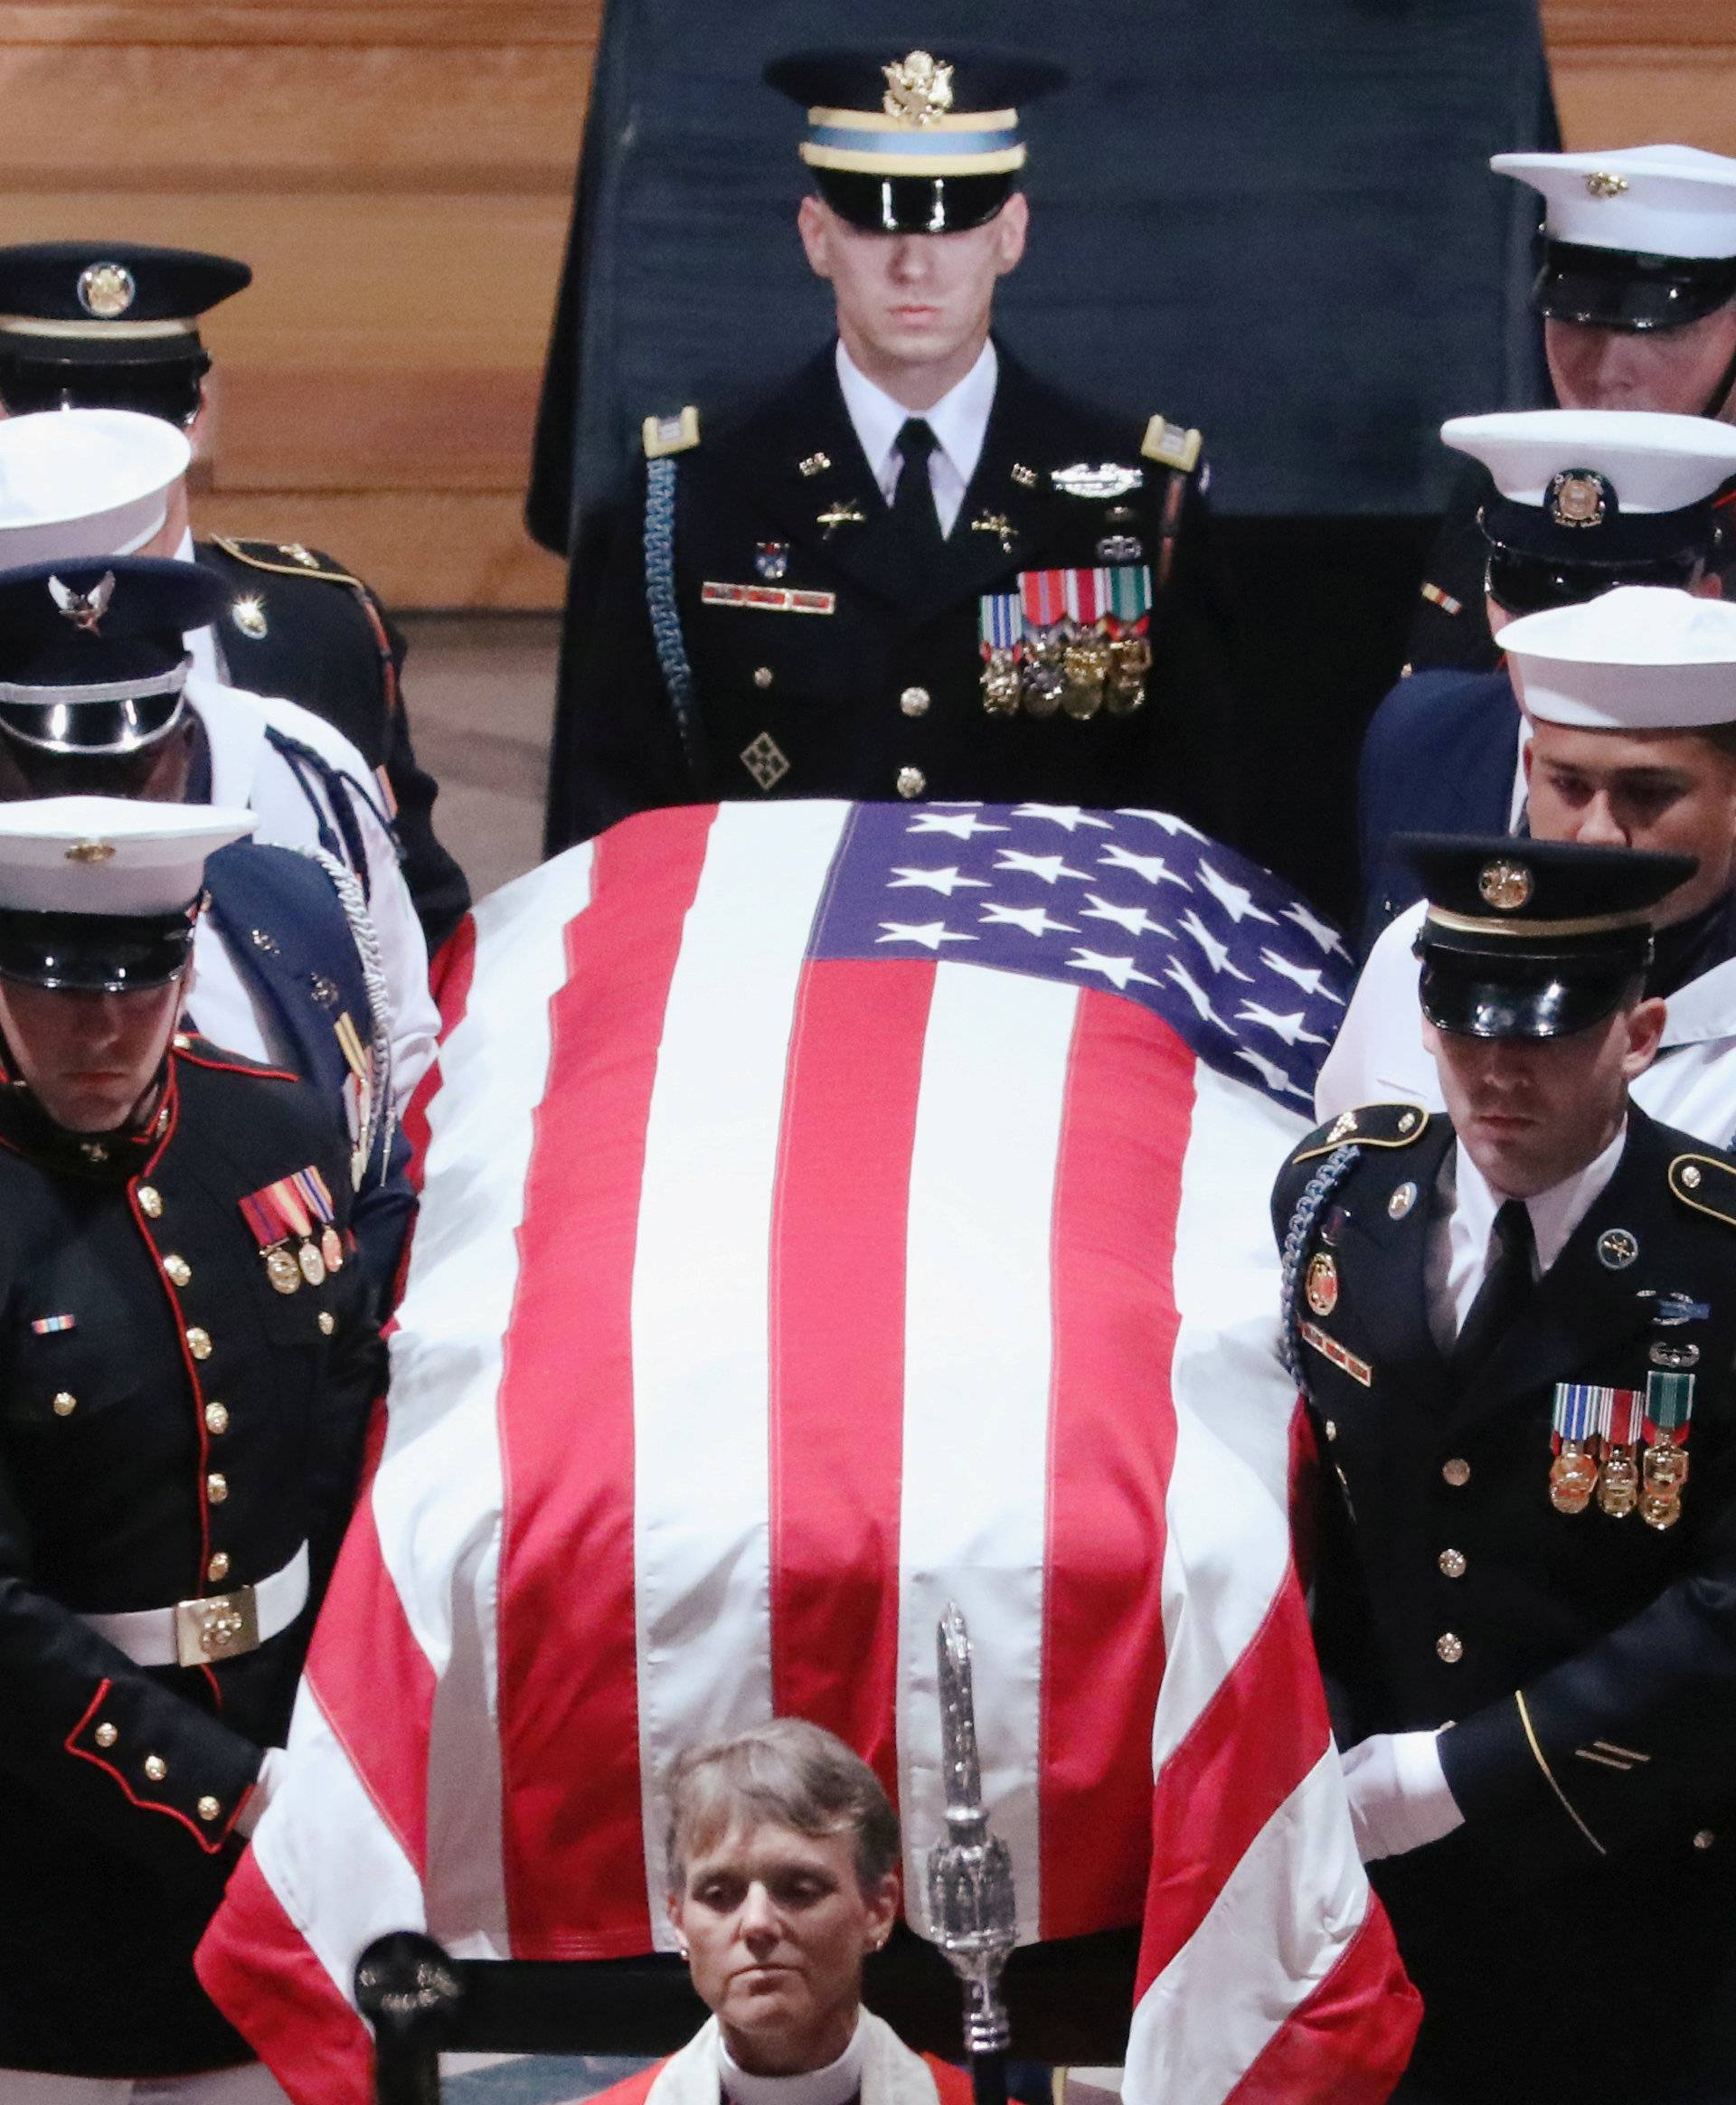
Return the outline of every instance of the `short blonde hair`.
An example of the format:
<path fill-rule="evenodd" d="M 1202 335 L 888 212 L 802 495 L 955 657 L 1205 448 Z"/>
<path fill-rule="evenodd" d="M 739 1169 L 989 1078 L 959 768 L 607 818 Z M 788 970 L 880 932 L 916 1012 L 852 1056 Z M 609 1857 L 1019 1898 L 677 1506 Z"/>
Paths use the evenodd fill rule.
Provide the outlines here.
<path fill-rule="evenodd" d="M 738 1822 L 774 1821 L 808 1836 L 851 1834 L 858 1883 L 865 1894 L 877 1888 L 900 1863 L 901 1843 L 899 1819 L 873 1770 L 836 1735 L 806 1720 L 782 1717 L 731 1738 L 686 1751 L 669 1771 L 666 1855 L 671 1889 L 679 1892 L 684 1883 L 688 1855 L 726 1834 Z"/>

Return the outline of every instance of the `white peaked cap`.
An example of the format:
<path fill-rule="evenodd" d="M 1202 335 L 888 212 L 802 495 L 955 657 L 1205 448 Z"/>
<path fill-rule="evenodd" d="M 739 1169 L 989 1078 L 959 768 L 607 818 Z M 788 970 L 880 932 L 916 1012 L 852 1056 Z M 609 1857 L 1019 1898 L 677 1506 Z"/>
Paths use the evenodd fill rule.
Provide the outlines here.
<path fill-rule="evenodd" d="M 1540 191 L 1545 202 L 1544 231 L 1553 241 L 1686 260 L 1736 258 L 1736 160 L 1687 146 L 1660 145 L 1591 153 L 1503 153 L 1489 162 L 1494 172 L 1513 176 Z"/>
<path fill-rule="evenodd" d="M 1565 470 L 1594 470 L 1614 487 L 1623 515 L 1670 513 L 1703 502 L 1736 475 L 1736 426 L 1702 418 L 1650 411 L 1555 409 L 1454 418 L 1440 427 L 1443 443 L 1486 466 L 1502 496 L 1515 503 L 1542 508 L 1553 477 Z"/>
<path fill-rule="evenodd" d="M 1736 604 L 1656 586 L 1621 586 L 1591 600 L 1521 617 L 1502 628 L 1498 641 L 1509 658 L 1520 699 L 1533 719 L 1576 727 L 1643 732 L 1700 729 L 1736 721 Z"/>
<path fill-rule="evenodd" d="M 0 569 L 21 568 L 42 562 L 86 560 L 135 553 L 161 529 L 167 516 L 169 493 L 192 461 L 192 448 L 186 436 L 161 419 L 132 411 L 108 409 L 68 409 L 0 420 Z"/>
<path fill-rule="evenodd" d="M 0 910 L 125 917 L 154 917 L 181 911 L 200 894 L 207 855 L 253 832 L 257 821 L 251 810 L 86 796 L 0 804 Z"/>

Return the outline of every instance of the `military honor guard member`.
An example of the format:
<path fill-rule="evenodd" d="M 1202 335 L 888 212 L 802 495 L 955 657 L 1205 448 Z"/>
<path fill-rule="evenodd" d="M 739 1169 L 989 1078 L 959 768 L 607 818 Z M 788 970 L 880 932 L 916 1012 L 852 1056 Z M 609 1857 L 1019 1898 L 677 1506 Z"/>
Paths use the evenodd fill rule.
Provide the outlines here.
<path fill-rule="evenodd" d="M 1059 84 L 1054 66 L 948 46 L 939 52 L 817 52 L 778 60 L 765 77 L 808 111 L 801 154 L 816 186 L 797 214 L 807 261 L 835 295 L 838 339 L 767 402 L 720 433 L 703 428 L 698 408 L 665 405 L 644 420 L 645 473 L 595 576 L 573 578 L 550 789 L 548 846 L 553 851 L 648 806 L 760 797 L 1044 799 L 1197 808 L 1198 753 L 1222 742 L 1218 641 L 1195 547 L 1205 473 L 1200 432 L 1163 415 L 1127 420 L 1072 401 L 1025 370 L 989 330 L 995 284 L 1021 260 L 1029 218 L 1017 106 Z"/>
<path fill-rule="evenodd" d="M 433 950 L 450 934 L 470 902 L 463 873 L 434 835 L 432 813 L 438 785 L 416 760 L 401 686 L 405 641 L 372 590 L 344 565 L 298 543 L 252 542 L 222 535 L 194 543 L 184 486 L 173 490 L 166 546 L 150 551 L 196 562 L 222 581 L 230 598 L 222 620 L 201 635 L 194 652 L 199 674 L 253 694 L 291 700 L 335 727 L 357 749 L 377 778 L 403 847 L 404 873 Z M 231 258 L 127 242 L 52 241 L 0 247 L 0 401 L 8 415 L 74 407 L 126 409 L 159 418 L 188 435 L 196 453 L 206 437 L 209 413 L 206 381 L 212 362 L 198 334 L 203 316 L 251 283 L 250 267 Z"/>
<path fill-rule="evenodd" d="M 1543 199 L 1543 260 L 1533 290 L 1554 395 L 1561 408 L 1656 411 L 1736 421 L 1736 159 L 1683 146 L 1665 145 L 1571 154 L 1516 153 L 1494 156 L 1490 167 L 1534 187 Z M 1486 554 L 1476 517 L 1490 495 L 1486 478 L 1474 475 L 1457 489 L 1430 561 L 1408 654 L 1415 668 L 1443 666 L 1486 671 L 1497 662 L 1479 584 Z"/>
<path fill-rule="evenodd" d="M 1401 1101 L 1347 1110 L 1297 1149 L 1274 1193 L 1289 1358 L 1307 1400 L 1321 1460 L 1316 1626 L 1357 1836 L 1425 2006 L 1422 2031 L 1396 2100 L 1429 2105 L 1725 2105 L 1736 2080 L 1736 1158 L 1647 1117 L 1628 1096 L 1659 1045 L 1665 1005 L 1645 992 L 1652 913 L 1691 873 L 1686 857 L 1495 837 L 1412 841 L 1429 904 L 1419 935 L 1422 1015 L 1448 1115 Z"/>
<path fill-rule="evenodd" d="M 182 805 L 81 798 L 0 807 L 0 1349 L 7 1361 L 0 1412 L 0 1652 L 5 1691 L 0 1809 L 0 2095 L 11 2105 L 117 2105 L 146 2079 L 156 2104 L 249 2105 L 281 2096 L 196 1985 L 191 1957 L 271 1783 L 270 1751 L 283 1744 L 311 1622 L 354 1496 L 365 1418 L 385 1376 L 351 1236 L 348 1156 L 316 1090 L 187 1034 L 180 1028 L 208 853 L 246 834 L 250 814 Z"/>
<path fill-rule="evenodd" d="M 224 611 L 222 582 L 207 573 L 187 601 L 192 611 L 184 648 L 161 668 L 185 701 L 182 708 L 153 711 L 153 735 L 143 737 L 85 712 L 65 753 L 24 736 L 0 737 L 0 787 L 8 757 L 31 768 L 26 794 L 90 788 L 89 760 L 74 752 L 103 724 L 98 745 L 109 744 L 104 791 L 214 800 L 253 809 L 260 842 L 316 853 L 342 893 L 357 884 L 388 999 L 393 1109 L 401 1111 L 432 1055 L 439 1019 L 429 991 L 427 947 L 399 864 L 396 842 L 358 752 L 327 723 L 294 703 L 253 695 L 197 675 L 197 640 Z M 186 439 L 162 421 L 127 411 L 73 410 L 0 420 L 0 570 L 48 562 L 66 582 L 70 562 L 96 563 L 99 581 L 110 556 L 159 557 L 173 553 L 172 497 L 189 460 Z M 234 1047 L 280 1064 L 288 1048 L 244 1019 L 242 1003 L 233 1005 Z M 257 949 L 271 958 L 264 939 L 279 939 L 275 924 L 261 924 Z M 56 740 L 73 729 L 71 718 L 57 721 Z M 216 974 L 207 970 L 207 998 L 215 998 Z"/>
<path fill-rule="evenodd" d="M 1537 840 L 1611 845 L 1693 856 L 1696 872 L 1661 901 L 1647 991 L 1665 999 L 1666 1016 L 1658 1060 L 1634 1083 L 1637 1100 L 1651 1113 L 1722 1147 L 1736 1135 L 1736 604 L 1665 587 L 1623 586 L 1589 602 L 1525 616 L 1508 624 L 1502 637 L 1532 735 L 1525 751 L 1525 827 Z M 1325 1119 L 1365 1102 L 1399 1097 L 1439 1106 L 1435 1071 L 1420 1038 L 1414 939 L 1422 919 L 1420 903 L 1393 920 L 1372 949 L 1316 1085 L 1316 1113 Z"/>
<path fill-rule="evenodd" d="M 354 879 L 335 859 L 250 839 L 212 853 L 206 872 L 211 910 L 200 918 L 195 943 L 199 971 L 193 1012 L 206 1039 L 275 1067 L 290 1067 L 312 1083 L 347 1152 L 362 1270 L 382 1301 L 392 1286 L 414 1206 L 404 1142 L 395 1122 L 391 999 L 372 918 Z M 201 567 L 160 560 L 118 557 L 52 562 L 0 574 L 0 812 L 17 802 L 68 793 L 127 796 L 169 807 L 203 803 L 193 788 L 202 724 L 187 705 L 185 634 L 221 615 L 222 586 Z M 8 458 L 5 435 L 24 427 L 0 425 L 0 473 Z"/>
<path fill-rule="evenodd" d="M 1717 595 L 1736 549 L 1736 425 L 1649 411 L 1557 410 L 1451 419 L 1442 429 L 1442 440 L 1486 469 L 1491 487 L 1476 522 L 1486 552 L 1481 590 L 1495 635 L 1514 617 L 1589 599 L 1622 584 L 1675 585 L 1701 595 Z M 1415 897 L 1413 876 L 1386 852 L 1391 836 L 1407 832 L 1487 833 L 1518 826 L 1525 804 L 1521 751 L 1530 734 L 1504 663 L 1486 672 L 1441 668 L 1416 672 L 1400 682 L 1374 713 L 1358 768 L 1359 835 L 1364 889 L 1363 949 Z"/>

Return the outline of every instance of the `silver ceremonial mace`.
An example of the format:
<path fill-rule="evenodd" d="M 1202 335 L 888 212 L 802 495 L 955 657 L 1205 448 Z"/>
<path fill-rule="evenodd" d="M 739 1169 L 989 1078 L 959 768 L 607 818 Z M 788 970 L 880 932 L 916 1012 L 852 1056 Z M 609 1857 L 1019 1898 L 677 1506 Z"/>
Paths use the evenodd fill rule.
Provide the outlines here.
<path fill-rule="evenodd" d="M 947 1840 L 929 1850 L 927 1867 L 929 1911 L 938 1942 L 965 1987 L 965 2039 L 970 2057 L 976 2105 L 1006 2105 L 1005 2060 L 1010 2040 L 1009 2016 L 1000 1995 L 1001 1976 L 1017 1937 L 1011 1858 L 1005 1844 L 990 1833 L 984 1808 L 974 1711 L 970 1641 L 965 1618 L 956 1603 L 949 1602 L 936 1628 L 945 1775 Z"/>

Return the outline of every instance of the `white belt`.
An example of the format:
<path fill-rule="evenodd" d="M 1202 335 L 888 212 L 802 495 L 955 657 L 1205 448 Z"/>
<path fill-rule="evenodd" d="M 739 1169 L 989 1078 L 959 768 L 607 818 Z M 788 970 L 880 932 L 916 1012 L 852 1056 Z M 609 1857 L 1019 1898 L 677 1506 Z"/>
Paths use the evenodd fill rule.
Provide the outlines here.
<path fill-rule="evenodd" d="M 141 1666 L 203 1666 L 246 1654 L 288 1627 L 301 1611 L 309 1591 L 309 1560 L 306 1542 L 282 1569 L 257 1583 L 155 1609 L 80 1616 L 85 1624 Z"/>

